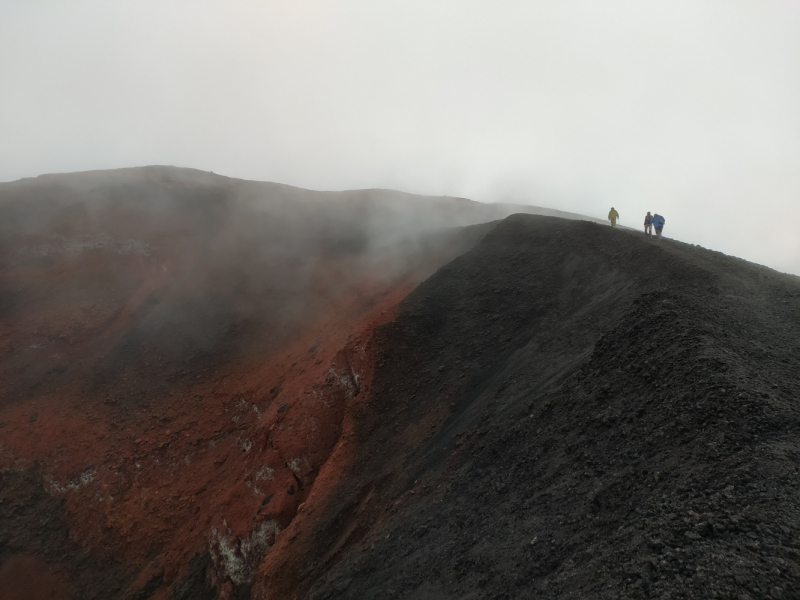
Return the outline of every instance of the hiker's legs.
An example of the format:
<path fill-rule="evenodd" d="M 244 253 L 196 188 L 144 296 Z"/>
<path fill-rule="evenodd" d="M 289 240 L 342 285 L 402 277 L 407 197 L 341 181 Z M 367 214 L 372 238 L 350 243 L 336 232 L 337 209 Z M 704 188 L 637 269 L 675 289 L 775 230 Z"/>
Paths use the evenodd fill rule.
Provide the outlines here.
<path fill-rule="evenodd" d="M 613 218 L 611 220 L 611 226 L 614 227 L 616 226 L 616 220 L 617 219 Z"/>

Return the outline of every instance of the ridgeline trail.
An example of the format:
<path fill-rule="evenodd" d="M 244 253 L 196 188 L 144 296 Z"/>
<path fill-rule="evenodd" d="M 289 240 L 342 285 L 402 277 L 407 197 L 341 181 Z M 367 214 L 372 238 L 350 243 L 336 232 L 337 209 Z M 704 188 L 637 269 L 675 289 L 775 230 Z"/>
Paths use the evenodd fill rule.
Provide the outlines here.
<path fill-rule="evenodd" d="M 0 185 L 0 537 L 0 585 L 14 600 L 119 598 L 145 600 L 340 598 L 800 598 L 800 279 L 688 244 L 582 220 L 514 213 L 514 206 L 489 207 L 461 199 L 415 197 L 379 190 L 325 194 L 162 167 L 51 177 Z"/>
<path fill-rule="evenodd" d="M 311 598 L 670 598 L 793 598 L 800 594 L 800 445 L 800 279 L 675 241 L 647 239 L 640 233 L 537 216 L 514 215 L 501 222 L 479 244 L 438 271 L 401 302 L 396 318 L 378 329 L 372 390 L 357 420 L 355 458 L 336 489 L 313 510 L 316 516 L 295 542 L 295 577 L 288 586 L 310 591 Z M 267 591 L 281 573 L 263 569 Z"/>

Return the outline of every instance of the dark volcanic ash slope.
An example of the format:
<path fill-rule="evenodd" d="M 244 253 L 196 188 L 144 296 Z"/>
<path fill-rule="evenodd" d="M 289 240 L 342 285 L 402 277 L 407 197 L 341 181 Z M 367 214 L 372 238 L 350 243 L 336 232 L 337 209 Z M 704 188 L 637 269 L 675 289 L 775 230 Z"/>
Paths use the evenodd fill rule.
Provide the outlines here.
<path fill-rule="evenodd" d="M 237 180 L 187 169 L 149 167 L 114 171 L 54 175 L 0 184 L 0 598 L 160 599 L 239 598 L 249 597 L 259 563 L 298 517 L 298 509 L 312 495 L 322 497 L 338 479 L 348 456 L 337 450 L 353 425 L 348 406 L 371 381 L 371 330 L 392 319 L 397 303 L 434 271 L 474 245 L 496 220 L 524 207 L 479 204 L 465 199 L 424 197 L 383 190 L 324 193 L 275 184 Z"/>
<path fill-rule="evenodd" d="M 326 499 L 310 499 L 303 520 L 261 565 L 260 589 L 267 597 L 356 598 L 800 598 L 800 433 L 800 279 L 699 248 L 581 222 L 517 215 L 507 218 L 471 250 L 438 271 L 404 301 L 396 318 L 376 332 L 376 369 L 369 397 L 359 408 L 350 473 Z"/>

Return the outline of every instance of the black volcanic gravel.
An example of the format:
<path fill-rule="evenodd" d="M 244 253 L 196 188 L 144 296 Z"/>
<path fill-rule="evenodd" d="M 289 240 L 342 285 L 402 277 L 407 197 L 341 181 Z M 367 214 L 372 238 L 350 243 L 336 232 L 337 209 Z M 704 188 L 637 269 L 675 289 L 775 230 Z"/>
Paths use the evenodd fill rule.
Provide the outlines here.
<path fill-rule="evenodd" d="M 800 598 L 800 428 L 800 279 L 673 240 L 654 241 L 636 232 L 550 218 L 515 215 L 500 223 L 480 244 L 436 273 L 405 300 L 397 319 L 379 331 L 377 369 L 368 404 L 359 415 L 361 457 L 339 489 L 315 535 L 317 545 L 302 574 L 311 598 L 696 598 Z"/>

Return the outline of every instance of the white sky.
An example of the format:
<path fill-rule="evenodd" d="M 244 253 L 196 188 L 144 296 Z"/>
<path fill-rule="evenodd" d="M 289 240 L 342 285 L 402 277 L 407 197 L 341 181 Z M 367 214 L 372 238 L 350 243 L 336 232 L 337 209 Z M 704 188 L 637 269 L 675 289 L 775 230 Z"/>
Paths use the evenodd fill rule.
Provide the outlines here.
<path fill-rule="evenodd" d="M 571 1 L 357 0 L 135 0 L 0 0 L 0 182 L 45 173 L 156 164 L 188 166 L 243 178 L 276 181 L 314 189 L 391 188 L 420 193 L 458 195 L 486 201 L 517 201 L 604 217 L 612 204 L 620 212 L 622 224 L 638 227 L 647 209 L 666 216 L 665 234 L 800 275 L 800 159 L 800 0 Z"/>

